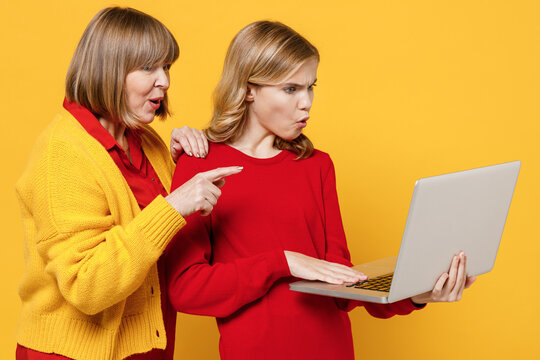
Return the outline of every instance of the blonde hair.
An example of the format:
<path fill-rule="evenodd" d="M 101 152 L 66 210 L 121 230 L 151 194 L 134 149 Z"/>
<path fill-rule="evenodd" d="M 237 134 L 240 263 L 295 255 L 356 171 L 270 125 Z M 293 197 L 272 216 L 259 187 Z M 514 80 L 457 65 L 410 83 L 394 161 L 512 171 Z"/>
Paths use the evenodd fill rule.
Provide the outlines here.
<path fill-rule="evenodd" d="M 214 111 L 209 127 L 204 130 L 208 139 L 215 142 L 226 142 L 233 141 L 239 137 L 245 129 L 247 113 L 247 105 L 245 100 L 248 83 L 259 85 L 268 85 L 277 82 L 293 70 L 310 59 L 319 60 L 319 54 L 316 48 L 307 40 L 291 28 L 279 22 L 259 21 L 250 24 L 244 28 L 235 36 L 228 49 L 225 60 L 222 76 L 214 92 Z M 298 158 L 306 158 L 310 156 L 313 150 L 313 145 L 306 135 L 302 134 L 293 140 L 288 141 L 276 136 L 274 147 L 289 150 L 297 154 Z"/>
<path fill-rule="evenodd" d="M 102 10 L 95 15 L 85 30 L 72 58 L 66 77 L 66 98 L 85 107 L 98 116 L 107 117 L 114 121 L 120 121 L 130 128 L 137 127 L 137 117 L 129 109 L 126 102 L 125 87 L 125 80 L 128 73 L 144 66 L 162 63 L 171 64 L 178 58 L 179 50 L 176 40 L 167 28 L 156 19 L 140 11 L 130 8 L 109 7 Z M 155 114 L 162 119 L 169 115 L 168 98 L 166 94 Z"/>

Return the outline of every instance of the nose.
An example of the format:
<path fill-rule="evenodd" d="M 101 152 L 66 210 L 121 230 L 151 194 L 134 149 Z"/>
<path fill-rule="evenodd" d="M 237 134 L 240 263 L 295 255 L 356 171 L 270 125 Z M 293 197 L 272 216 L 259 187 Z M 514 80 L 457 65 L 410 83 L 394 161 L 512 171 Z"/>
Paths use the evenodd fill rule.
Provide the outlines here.
<path fill-rule="evenodd" d="M 309 91 L 303 91 L 299 100 L 299 104 L 298 105 L 300 110 L 303 110 L 309 112 L 312 105 L 313 99 L 313 92 Z"/>
<path fill-rule="evenodd" d="M 156 75 L 155 86 L 160 88 L 164 90 L 165 92 L 169 87 L 170 83 L 169 72 L 162 68 L 158 68 Z"/>

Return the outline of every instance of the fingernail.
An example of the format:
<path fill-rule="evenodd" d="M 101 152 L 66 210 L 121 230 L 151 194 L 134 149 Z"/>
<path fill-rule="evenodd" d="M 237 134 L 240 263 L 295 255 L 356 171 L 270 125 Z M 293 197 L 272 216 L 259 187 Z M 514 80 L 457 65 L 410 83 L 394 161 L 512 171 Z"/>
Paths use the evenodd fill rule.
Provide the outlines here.
<path fill-rule="evenodd" d="M 199 154 L 195 154 L 195 155 L 198 159 L 200 157 Z"/>
<path fill-rule="evenodd" d="M 238 169 L 242 170 L 243 168 L 243 166 L 237 166 Z"/>
<path fill-rule="evenodd" d="M 194 155 L 190 152 L 188 152 L 189 156 L 193 156 Z"/>

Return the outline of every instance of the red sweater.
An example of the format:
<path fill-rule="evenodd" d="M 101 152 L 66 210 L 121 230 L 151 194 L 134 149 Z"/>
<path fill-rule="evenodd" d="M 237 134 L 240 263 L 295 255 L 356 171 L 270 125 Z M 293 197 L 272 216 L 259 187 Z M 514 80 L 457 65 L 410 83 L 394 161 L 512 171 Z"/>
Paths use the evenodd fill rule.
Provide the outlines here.
<path fill-rule="evenodd" d="M 353 344 L 350 322 L 346 311 L 358 305 L 364 306 L 372 315 L 383 318 L 399 314 L 407 314 L 415 309 L 409 299 L 388 305 L 354 302 L 290 291 L 288 285 L 294 279 L 290 274 L 283 250 L 294 251 L 325 260 L 351 265 L 339 209 L 333 164 L 327 154 L 316 150 L 310 158 L 296 161 L 293 153 L 285 151 L 270 159 L 255 159 L 225 144 L 211 144 L 208 156 L 204 159 L 181 156 L 173 179 L 172 191 L 199 172 L 225 166 L 242 165 L 245 169 L 239 174 L 227 178 L 222 194 L 210 216 L 205 217 L 195 214 L 187 218 L 187 224 L 178 234 L 181 241 L 173 241 L 167 256 L 169 299 L 178 311 L 194 314 L 216 316 L 221 337 L 220 350 L 222 359 L 354 359 Z"/>

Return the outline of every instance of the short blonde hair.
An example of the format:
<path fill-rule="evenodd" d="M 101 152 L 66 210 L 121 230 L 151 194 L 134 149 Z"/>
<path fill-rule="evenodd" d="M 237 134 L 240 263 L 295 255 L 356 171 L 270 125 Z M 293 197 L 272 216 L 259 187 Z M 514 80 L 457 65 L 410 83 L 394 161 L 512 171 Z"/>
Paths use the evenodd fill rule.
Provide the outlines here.
<path fill-rule="evenodd" d="M 215 142 L 224 142 L 233 141 L 239 137 L 245 129 L 247 113 L 247 105 L 245 100 L 248 83 L 259 85 L 269 85 L 277 82 L 296 68 L 308 60 L 313 59 L 319 60 L 319 54 L 316 48 L 307 40 L 291 28 L 279 22 L 259 21 L 248 25 L 235 36 L 228 49 L 221 78 L 214 92 L 214 111 L 209 127 L 204 131 L 208 139 Z M 298 158 L 306 158 L 310 156 L 313 150 L 313 145 L 306 135 L 302 134 L 295 139 L 290 141 L 276 137 L 274 144 L 276 148 L 290 150 L 297 154 Z"/>
<path fill-rule="evenodd" d="M 110 118 L 114 121 L 119 121 L 131 128 L 137 127 L 137 117 L 128 109 L 125 92 L 125 80 L 128 73 L 143 66 L 164 63 L 171 64 L 178 58 L 179 52 L 178 44 L 169 30 L 158 20 L 140 11 L 130 8 L 109 7 L 102 10 L 95 15 L 85 30 L 72 58 L 66 77 L 66 98 L 87 108 L 96 115 Z M 166 93 L 164 98 L 156 112 L 157 117 L 164 118 L 169 114 L 168 99 Z"/>

